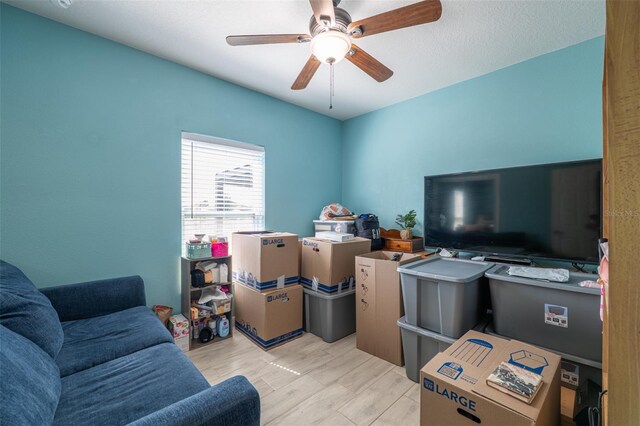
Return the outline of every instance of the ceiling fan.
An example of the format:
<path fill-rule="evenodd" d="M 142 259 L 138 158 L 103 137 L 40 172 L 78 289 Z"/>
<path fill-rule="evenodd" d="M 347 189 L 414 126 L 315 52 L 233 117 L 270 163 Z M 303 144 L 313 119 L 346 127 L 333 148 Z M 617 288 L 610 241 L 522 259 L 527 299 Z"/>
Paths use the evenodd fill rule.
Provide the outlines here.
<path fill-rule="evenodd" d="M 313 11 L 309 25 L 309 34 L 232 35 L 226 38 L 228 44 L 234 46 L 285 43 L 310 43 L 311 55 L 292 86 L 293 91 L 306 88 L 321 63 L 332 65 L 345 58 L 377 81 L 382 82 L 394 75 L 391 70 L 353 43 L 352 40 L 389 31 L 436 21 L 440 18 L 442 10 L 440 0 L 426 0 L 360 20 L 353 22 L 348 12 L 338 6 L 341 0 L 309 0 Z"/>

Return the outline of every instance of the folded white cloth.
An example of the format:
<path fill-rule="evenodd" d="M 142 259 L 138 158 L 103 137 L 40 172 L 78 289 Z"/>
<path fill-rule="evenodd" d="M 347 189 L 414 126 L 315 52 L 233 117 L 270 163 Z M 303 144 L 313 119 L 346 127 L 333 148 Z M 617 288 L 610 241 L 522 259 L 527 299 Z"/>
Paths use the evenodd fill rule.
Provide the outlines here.
<path fill-rule="evenodd" d="M 201 261 L 203 262 L 198 262 L 196 265 L 196 269 L 199 269 L 205 272 L 213 269 L 217 267 L 218 266 L 216 262 L 212 261 Z"/>
<path fill-rule="evenodd" d="M 199 304 L 203 304 L 207 303 L 212 300 L 216 301 L 225 300 L 227 299 L 227 295 L 223 292 L 219 290 L 216 286 L 212 287 L 207 287 L 203 289 L 200 297 L 198 301 Z"/>
<path fill-rule="evenodd" d="M 568 282 L 570 275 L 568 270 L 559 268 L 553 269 L 529 267 L 511 266 L 508 270 L 508 275 L 543 280 L 558 282 Z"/>

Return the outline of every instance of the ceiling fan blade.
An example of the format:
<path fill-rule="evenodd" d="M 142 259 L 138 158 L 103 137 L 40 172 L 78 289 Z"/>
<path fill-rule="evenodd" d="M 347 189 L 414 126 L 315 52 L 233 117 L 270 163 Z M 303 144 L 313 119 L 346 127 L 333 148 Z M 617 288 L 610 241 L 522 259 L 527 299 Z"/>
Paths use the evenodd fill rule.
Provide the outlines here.
<path fill-rule="evenodd" d="M 268 35 L 233 35 L 226 38 L 227 43 L 232 46 L 269 44 L 286 43 L 302 43 L 311 41 L 311 36 L 307 34 L 270 34 Z"/>
<path fill-rule="evenodd" d="M 323 25 L 325 23 L 331 27 L 335 26 L 335 12 L 334 7 L 333 0 L 310 0 L 311 7 L 312 7 L 315 18 L 319 25 Z"/>
<path fill-rule="evenodd" d="M 436 21 L 440 18 L 442 11 L 440 0 L 425 0 L 417 3 L 400 8 L 351 23 L 348 27 L 348 32 L 352 33 L 352 37 L 359 38 L 385 32 Z M 351 31 L 360 27 L 361 34 L 357 32 Z"/>
<path fill-rule="evenodd" d="M 306 88 L 321 63 L 320 61 L 316 59 L 314 55 L 311 55 L 309 59 L 296 79 L 291 88 L 293 90 L 300 90 Z"/>
<path fill-rule="evenodd" d="M 352 44 L 351 52 L 346 55 L 346 59 L 347 59 L 378 82 L 382 82 L 387 80 L 393 75 L 393 71 L 388 68 L 373 57 L 354 44 Z"/>

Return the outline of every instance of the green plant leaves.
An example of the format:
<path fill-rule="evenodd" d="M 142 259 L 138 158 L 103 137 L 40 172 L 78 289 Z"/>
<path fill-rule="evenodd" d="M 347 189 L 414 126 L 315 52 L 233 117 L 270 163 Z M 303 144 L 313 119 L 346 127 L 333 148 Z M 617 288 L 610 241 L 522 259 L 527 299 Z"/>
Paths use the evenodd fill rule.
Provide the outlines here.
<path fill-rule="evenodd" d="M 395 223 L 399 225 L 401 228 L 409 230 L 413 228 L 416 224 L 416 218 L 417 214 L 415 210 L 411 209 L 408 213 L 404 215 L 400 214 L 397 215 Z"/>

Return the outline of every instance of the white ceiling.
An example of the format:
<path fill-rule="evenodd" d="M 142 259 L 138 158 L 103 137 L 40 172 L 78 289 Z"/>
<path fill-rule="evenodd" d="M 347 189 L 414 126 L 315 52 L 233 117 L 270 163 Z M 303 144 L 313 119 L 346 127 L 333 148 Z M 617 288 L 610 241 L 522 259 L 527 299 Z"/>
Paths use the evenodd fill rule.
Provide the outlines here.
<path fill-rule="evenodd" d="M 329 69 L 323 64 L 305 91 L 293 91 L 289 88 L 310 55 L 309 44 L 290 44 L 230 47 L 224 38 L 231 34 L 308 33 L 308 25 L 312 12 L 308 0 L 75 0 L 69 9 L 62 9 L 48 0 L 2 0 L 12 5 L 258 91 L 339 119 L 346 119 L 442 88 L 548 52 L 554 51 L 604 34 L 605 18 L 604 0 L 501 0 L 442 0 L 443 10 L 441 19 L 434 23 L 371 36 L 358 40 L 358 45 L 394 71 L 393 77 L 379 84 L 346 60 L 336 64 L 334 110 L 329 110 Z M 341 6 L 356 20 L 413 3 L 417 0 L 343 0 Z"/>

